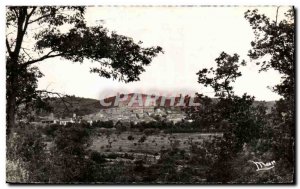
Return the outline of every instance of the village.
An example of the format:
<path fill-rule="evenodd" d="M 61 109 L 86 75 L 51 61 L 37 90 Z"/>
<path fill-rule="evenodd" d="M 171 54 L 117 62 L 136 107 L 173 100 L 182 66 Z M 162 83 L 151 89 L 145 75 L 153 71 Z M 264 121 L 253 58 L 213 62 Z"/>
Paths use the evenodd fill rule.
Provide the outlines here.
<path fill-rule="evenodd" d="M 144 104 L 140 106 L 136 104 L 130 105 L 129 99 L 124 101 L 120 101 L 117 106 L 113 106 L 100 109 L 99 111 L 94 113 L 81 116 L 79 116 L 75 113 L 70 117 L 61 118 L 56 116 L 52 113 L 46 116 L 39 116 L 32 124 L 40 124 L 44 125 L 51 124 L 67 125 L 69 123 L 79 123 L 86 122 L 91 125 L 96 122 L 101 121 L 112 121 L 114 124 L 119 123 L 131 123 L 136 124 L 140 122 L 146 122 L 146 123 L 154 121 L 167 121 L 175 123 L 183 121 L 190 121 L 186 119 L 186 114 L 181 107 L 171 106 L 167 104 L 166 106 L 159 106 L 158 101 L 155 101 L 150 104 L 146 106 Z"/>

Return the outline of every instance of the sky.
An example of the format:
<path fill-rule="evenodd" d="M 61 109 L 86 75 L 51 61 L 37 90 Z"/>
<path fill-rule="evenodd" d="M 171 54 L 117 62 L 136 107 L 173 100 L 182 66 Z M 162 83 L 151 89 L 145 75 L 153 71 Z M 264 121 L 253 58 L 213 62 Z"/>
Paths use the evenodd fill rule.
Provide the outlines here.
<path fill-rule="evenodd" d="M 277 71 L 271 70 L 267 72 L 258 73 L 259 67 L 247 57 L 247 52 L 251 48 L 250 43 L 254 38 L 253 31 L 244 16 L 244 12 L 255 7 L 128 7 L 88 7 L 85 16 L 87 24 L 91 26 L 101 24 L 111 31 L 133 38 L 135 42 L 142 41 L 144 47 L 161 46 L 165 52 L 154 58 L 150 66 L 145 67 L 145 72 L 140 75 L 140 81 L 126 84 L 115 80 L 102 78 L 95 74 L 89 72 L 90 67 L 95 64 L 86 59 L 83 64 L 77 63 L 58 58 L 47 60 L 37 64 L 45 76 L 39 80 L 38 88 L 82 97 L 98 99 L 114 95 L 118 92 L 123 93 L 130 93 L 134 92 L 150 94 L 169 94 L 176 95 L 180 93 L 187 94 L 202 93 L 213 98 L 213 90 L 200 85 L 197 81 L 197 72 L 204 68 L 215 67 L 215 59 L 223 51 L 229 54 L 238 53 L 241 59 L 246 59 L 247 66 L 240 68 L 242 75 L 234 84 L 234 90 L 237 95 L 247 93 L 255 96 L 257 100 L 276 100 L 281 98 L 267 87 L 272 87 L 280 82 L 280 76 Z M 259 7 L 258 11 L 275 20 L 276 7 Z M 280 19 L 288 7 L 280 7 L 279 12 Z"/>

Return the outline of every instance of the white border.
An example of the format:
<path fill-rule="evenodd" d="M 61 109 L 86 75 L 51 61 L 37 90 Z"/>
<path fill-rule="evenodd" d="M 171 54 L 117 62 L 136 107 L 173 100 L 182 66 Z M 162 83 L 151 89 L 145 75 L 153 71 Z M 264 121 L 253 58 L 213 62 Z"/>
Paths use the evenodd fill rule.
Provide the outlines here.
<path fill-rule="evenodd" d="M 6 81 L 5 72 L 5 47 L 4 43 L 5 39 L 5 6 L 10 5 L 124 5 L 128 6 L 133 5 L 294 5 L 297 11 L 296 26 L 299 26 L 299 0 L 231 0 L 204 0 L 200 1 L 194 0 L 125 0 L 101 0 L 103 1 L 91 0 L 86 1 L 80 0 L 27 0 L 29 1 L 21 0 L 10 0 L 5 2 L 1 0 L 0 13 L 1 11 L 0 18 L 0 33 L 0 40 L 2 43 L 0 53 L 1 60 L 0 77 L 1 77 L 0 84 L 0 123 L 1 127 L 0 138 L 1 142 L 0 143 L 1 154 L 0 159 L 0 188 L 2 189 L 12 187 L 20 187 L 20 185 L 11 186 L 6 184 L 5 177 L 5 154 L 6 154 L 5 150 L 6 146 L 5 139 L 5 110 L 6 105 L 5 94 L 5 79 Z M 52 185 L 46 187 L 50 188 L 64 188 L 67 186 L 58 186 Z M 40 185 L 34 185 L 36 186 L 28 185 L 26 185 L 21 187 L 43 187 Z M 128 186 L 121 186 L 124 187 L 149 187 L 147 186 L 137 186 L 132 185 Z M 107 187 L 114 188 L 119 186 L 109 186 L 101 185 L 100 188 Z M 201 185 L 198 187 L 205 187 L 214 188 L 219 186 L 205 186 Z M 81 188 L 85 188 L 90 186 L 84 186 L 76 185 L 76 187 Z M 255 185 L 253 187 L 258 188 L 262 188 L 265 186 L 259 186 Z M 289 186 L 278 185 L 278 187 L 284 188 Z M 153 186 L 156 187 L 166 187 L 170 188 L 171 186 Z M 297 153 L 299 150 L 298 139 L 297 142 Z M 299 128 L 297 128 L 297 135 L 299 138 Z M 299 73 L 299 64 L 297 67 L 297 73 Z M 297 51 L 297 55 L 299 55 L 299 47 L 295 46 L 298 47 Z M 297 45 L 299 40 L 299 36 L 297 36 Z M 297 88 L 299 88 L 299 83 L 297 80 Z M 185 186 L 177 186 L 180 188 L 187 187 Z M 297 117 L 299 117 L 299 111 L 297 111 Z M 237 187 L 229 185 L 225 187 Z M 299 92 L 297 95 L 297 99 L 299 99 Z M 298 161 L 296 165 L 300 164 Z"/>

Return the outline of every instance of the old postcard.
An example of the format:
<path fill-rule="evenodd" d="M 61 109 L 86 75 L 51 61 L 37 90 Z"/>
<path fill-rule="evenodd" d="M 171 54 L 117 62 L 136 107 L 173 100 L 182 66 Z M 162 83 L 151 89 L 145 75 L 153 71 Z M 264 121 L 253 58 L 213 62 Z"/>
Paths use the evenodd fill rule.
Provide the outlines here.
<path fill-rule="evenodd" d="M 85 184 L 295 184 L 295 10 L 293 6 L 277 6 L 6 6 L 6 151 L 6 182 L 10 183 Z"/>

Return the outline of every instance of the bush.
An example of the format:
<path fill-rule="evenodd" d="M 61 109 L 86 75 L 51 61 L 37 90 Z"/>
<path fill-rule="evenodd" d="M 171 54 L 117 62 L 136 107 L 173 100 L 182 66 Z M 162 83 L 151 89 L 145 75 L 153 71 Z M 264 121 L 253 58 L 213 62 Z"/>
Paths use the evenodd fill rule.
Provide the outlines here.
<path fill-rule="evenodd" d="M 92 151 L 92 153 L 90 155 L 91 160 L 92 160 L 97 163 L 100 164 L 105 163 L 106 162 L 105 157 L 98 152 L 96 151 Z"/>
<path fill-rule="evenodd" d="M 142 143 L 146 140 L 146 136 L 145 135 L 141 137 L 138 142 L 141 143 Z"/>
<path fill-rule="evenodd" d="M 92 123 L 92 127 L 99 128 L 113 128 L 114 126 L 113 121 L 111 120 L 109 121 L 97 121 Z"/>
<path fill-rule="evenodd" d="M 7 181 L 14 182 L 49 182 L 49 171 L 50 165 L 47 158 L 48 154 L 46 152 L 46 144 L 44 144 L 42 135 L 41 134 L 41 128 L 36 127 L 32 125 L 23 123 L 19 123 L 16 128 L 13 129 L 10 135 L 7 140 L 7 172 L 8 176 Z M 14 176 L 8 175 L 13 172 Z"/>
<path fill-rule="evenodd" d="M 109 153 L 111 154 L 106 155 L 106 158 L 111 159 L 115 159 L 120 155 L 113 153 Z"/>
<path fill-rule="evenodd" d="M 57 128 L 62 127 L 62 125 L 54 124 L 50 124 L 52 125 L 49 125 L 45 127 L 44 126 L 43 132 L 46 136 L 51 137 L 53 138 L 55 134 L 55 132 L 59 129 Z"/>
<path fill-rule="evenodd" d="M 159 129 L 153 128 L 148 128 L 144 130 L 144 134 L 148 136 L 150 135 L 157 134 L 159 133 Z"/>
<path fill-rule="evenodd" d="M 61 183 L 70 182 L 87 182 L 91 180 L 93 176 L 90 170 L 94 166 L 95 166 L 93 161 L 88 159 L 89 154 L 87 150 L 90 144 L 90 130 L 83 124 L 70 124 L 59 128 L 56 132 L 56 136 L 54 142 L 54 146 L 50 149 L 51 157 L 51 173 L 50 177 L 52 182 L 57 182 Z M 94 158 L 100 160 L 101 158 L 97 155 L 94 154 Z"/>

